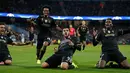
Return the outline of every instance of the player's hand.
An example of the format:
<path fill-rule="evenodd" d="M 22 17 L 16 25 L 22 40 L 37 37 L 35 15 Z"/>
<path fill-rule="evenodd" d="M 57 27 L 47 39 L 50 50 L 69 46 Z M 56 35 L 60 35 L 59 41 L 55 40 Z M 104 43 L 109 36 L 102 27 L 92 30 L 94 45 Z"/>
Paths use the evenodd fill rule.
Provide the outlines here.
<path fill-rule="evenodd" d="M 11 43 L 14 45 L 15 45 L 19 44 L 16 42 Z"/>
<path fill-rule="evenodd" d="M 55 46 L 54 51 L 55 52 L 57 52 L 57 48 Z"/>
<path fill-rule="evenodd" d="M 70 39 L 69 44 L 69 45 L 73 46 L 74 44 Z"/>
<path fill-rule="evenodd" d="M 93 36 L 96 36 L 97 35 L 97 31 L 93 30 Z"/>
<path fill-rule="evenodd" d="M 80 37 L 80 34 L 77 35 Z"/>
<path fill-rule="evenodd" d="M 77 50 L 81 51 L 81 48 L 82 44 L 77 44 L 76 47 Z"/>

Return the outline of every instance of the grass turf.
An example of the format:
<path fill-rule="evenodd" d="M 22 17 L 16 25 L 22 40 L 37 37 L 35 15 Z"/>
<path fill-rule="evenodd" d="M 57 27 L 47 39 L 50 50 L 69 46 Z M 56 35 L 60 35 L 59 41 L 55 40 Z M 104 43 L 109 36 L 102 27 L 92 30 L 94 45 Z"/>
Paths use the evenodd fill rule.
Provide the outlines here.
<path fill-rule="evenodd" d="M 109 72 L 118 73 L 130 73 L 130 69 L 126 70 L 128 69 L 96 69 L 94 66 L 99 59 L 100 51 L 101 51 L 100 48 L 101 46 L 99 45 L 95 47 L 91 46 L 87 46 L 85 50 L 82 52 L 81 50 L 80 52 L 78 51 L 75 53 L 73 58 L 74 62 L 80 67 L 77 69 L 68 70 L 54 69 L 42 69 L 41 66 L 36 64 L 36 54 L 35 56 L 36 51 L 35 46 L 31 46 L 27 45 L 29 46 L 9 46 L 9 49 L 13 59 L 12 65 L 10 66 L 0 66 L 0 73 L 62 73 L 60 72 L 65 73 L 111 73 Z M 130 61 L 130 54 L 129 56 L 130 50 L 130 46 L 128 45 L 120 45 L 119 47 L 121 52 L 122 52 L 124 56 L 127 56 L 129 63 Z M 48 47 L 46 52 L 42 60 L 44 63 L 44 60 L 48 58 L 49 56 L 53 54 L 53 47 L 57 45 L 53 45 Z"/>

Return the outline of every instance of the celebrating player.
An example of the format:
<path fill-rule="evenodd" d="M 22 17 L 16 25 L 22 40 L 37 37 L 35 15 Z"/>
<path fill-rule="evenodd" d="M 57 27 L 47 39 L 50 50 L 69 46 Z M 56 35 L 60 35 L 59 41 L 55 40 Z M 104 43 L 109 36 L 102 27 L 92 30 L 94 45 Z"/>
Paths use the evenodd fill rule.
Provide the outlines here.
<path fill-rule="evenodd" d="M 1 21 L 0 26 L 0 65 L 11 65 L 12 63 L 12 58 L 8 49 L 7 44 L 21 45 L 25 45 L 27 44 L 17 43 L 12 41 L 9 37 L 10 36 L 7 36 L 5 28 L 5 23 L 2 23 Z"/>
<path fill-rule="evenodd" d="M 119 50 L 117 41 L 117 37 L 121 35 L 123 35 L 129 33 L 130 33 L 130 29 L 124 30 L 122 30 L 116 31 L 113 26 L 112 21 L 112 20 L 108 18 L 105 22 L 105 28 L 102 29 L 100 33 L 99 31 L 98 35 L 94 30 L 93 33 L 94 36 L 93 41 L 93 45 L 96 46 L 100 41 L 102 45 L 102 53 L 100 57 L 99 63 L 97 65 L 98 68 L 104 68 L 109 61 L 114 61 L 118 63 L 118 65 L 121 65 L 121 67 L 126 68 L 130 68 L 130 64 L 128 64 L 128 62 L 121 52 Z"/>
<path fill-rule="evenodd" d="M 37 64 L 41 64 L 41 60 L 43 56 L 46 51 L 47 46 L 49 45 L 51 41 L 50 40 L 51 36 L 52 38 L 51 29 L 54 28 L 61 30 L 55 23 L 54 19 L 49 16 L 50 8 L 49 6 L 44 6 L 43 9 L 43 15 L 41 15 L 37 18 L 36 23 L 32 21 L 33 24 L 37 26 L 38 32 L 37 47 L 36 46 L 37 50 L 36 54 L 37 56 Z M 43 45 L 43 49 L 42 47 Z"/>
<path fill-rule="evenodd" d="M 61 68 L 65 70 L 75 68 L 74 64 L 73 66 L 72 63 L 72 57 L 76 49 L 79 50 L 81 49 L 81 45 L 77 38 L 75 37 L 70 37 L 69 34 L 69 30 L 70 29 L 67 28 L 63 29 L 64 40 L 62 40 L 59 46 L 57 51 L 54 53 L 56 54 L 54 54 L 47 59 L 42 65 L 43 68 L 57 68 L 59 64 Z"/>

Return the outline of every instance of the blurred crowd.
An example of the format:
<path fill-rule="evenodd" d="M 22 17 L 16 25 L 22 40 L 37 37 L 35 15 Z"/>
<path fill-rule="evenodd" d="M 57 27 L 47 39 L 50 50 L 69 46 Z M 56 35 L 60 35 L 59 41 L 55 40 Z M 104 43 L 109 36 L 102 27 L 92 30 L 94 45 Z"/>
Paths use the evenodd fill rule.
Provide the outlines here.
<path fill-rule="evenodd" d="M 38 1 L 34 0 L 5 0 L 1 2 L 0 3 L 0 11 L 2 12 L 6 12 L 21 13 L 38 14 L 42 13 L 41 12 L 42 7 L 45 5 L 49 5 L 51 8 L 51 15 L 81 15 L 79 16 L 86 15 L 130 15 L 130 6 L 129 8 L 130 1 L 122 1 L 124 0 L 118 1 L 120 0 L 116 1 L 115 0 L 113 1 L 90 1 L 92 0 L 88 1 L 61 1 L 63 0 L 55 1 L 39 0 Z"/>

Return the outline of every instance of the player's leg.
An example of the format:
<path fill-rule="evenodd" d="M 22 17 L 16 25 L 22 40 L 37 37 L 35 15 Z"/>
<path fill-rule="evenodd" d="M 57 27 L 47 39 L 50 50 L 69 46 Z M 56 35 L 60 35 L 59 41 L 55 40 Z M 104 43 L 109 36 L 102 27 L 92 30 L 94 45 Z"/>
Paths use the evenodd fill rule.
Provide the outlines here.
<path fill-rule="evenodd" d="M 48 62 L 44 62 L 44 64 L 43 62 L 41 67 L 44 68 L 48 68 L 49 66 Z"/>
<path fill-rule="evenodd" d="M 69 69 L 69 64 L 66 62 L 62 62 L 60 68 L 61 66 L 61 69 L 65 70 Z"/>
<path fill-rule="evenodd" d="M 97 68 L 103 69 L 103 67 L 104 69 L 106 65 L 106 61 L 104 60 L 99 60 L 99 65 L 98 63 Z"/>
<path fill-rule="evenodd" d="M 122 66 L 120 67 L 126 68 L 130 68 L 130 64 L 128 62 L 126 57 L 124 57 L 122 53 L 118 50 L 116 51 L 115 52 L 115 56 L 116 54 L 115 58 L 116 56 L 117 62 Z"/>
<path fill-rule="evenodd" d="M 12 63 L 12 61 L 10 60 L 5 60 L 4 63 L 6 65 L 11 65 Z"/>
<path fill-rule="evenodd" d="M 84 50 L 86 45 L 86 41 L 84 39 L 83 44 L 83 50 Z"/>
<path fill-rule="evenodd" d="M 1 53 L 0 55 L 0 65 L 4 65 L 3 59 L 3 55 Z"/>
<path fill-rule="evenodd" d="M 85 39 L 83 36 L 80 36 L 80 41 L 83 46 L 82 50 L 86 49 L 85 48 L 85 44 L 86 46 L 85 42 L 86 44 Z"/>
<path fill-rule="evenodd" d="M 59 65 L 60 65 L 62 57 L 55 54 L 53 54 L 53 55 L 49 57 L 46 61 L 42 63 L 42 68 L 57 68 L 58 66 Z"/>
<path fill-rule="evenodd" d="M 127 60 L 123 60 L 121 63 L 121 64 L 123 67 L 124 68 L 128 68 L 129 70 L 130 66 L 130 65 Z"/>
<path fill-rule="evenodd" d="M 40 57 L 40 61 L 44 55 L 46 51 L 47 46 L 49 46 L 51 42 L 50 38 L 48 38 L 44 41 L 43 46 L 42 50 L 41 48 Z"/>
<path fill-rule="evenodd" d="M 37 64 L 41 64 L 40 57 L 41 47 L 42 49 L 44 39 L 38 39 L 37 42 L 36 52 L 37 58 Z"/>
<path fill-rule="evenodd" d="M 86 44 L 86 36 L 85 35 L 83 36 L 82 37 L 83 49 L 84 51 Z"/>
<path fill-rule="evenodd" d="M 4 65 L 4 62 L 2 61 L 0 61 L 0 65 Z"/>
<path fill-rule="evenodd" d="M 78 38 L 80 42 L 80 44 L 84 45 L 83 44 L 83 40 L 81 36 L 79 37 Z M 81 49 L 82 51 L 82 48 Z"/>
<path fill-rule="evenodd" d="M 43 44 L 43 47 L 40 52 L 40 56 L 39 59 L 41 60 L 46 51 L 46 49 L 49 44 L 46 40 Z"/>
<path fill-rule="evenodd" d="M 61 67 L 60 65 L 61 69 L 66 70 L 76 68 L 72 63 L 72 56 L 63 56 L 62 58 Z"/>
<path fill-rule="evenodd" d="M 7 65 L 11 65 L 12 63 L 12 58 L 10 54 L 9 53 L 5 53 L 4 55 L 4 59 L 2 60 L 4 60 L 4 64 Z"/>
<path fill-rule="evenodd" d="M 61 66 L 60 64 L 61 69 L 65 70 L 69 69 L 69 64 L 68 63 L 71 59 L 71 57 L 69 56 L 63 56 L 62 59 Z"/>
<path fill-rule="evenodd" d="M 100 57 L 100 59 L 96 65 L 96 67 L 101 69 L 105 68 L 106 64 L 108 61 L 108 56 L 106 52 L 103 52 Z"/>

